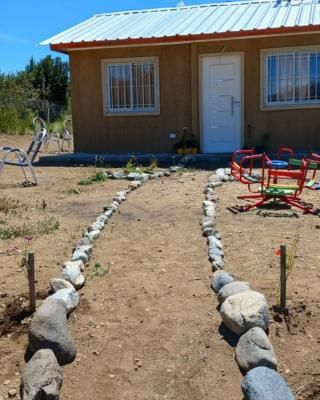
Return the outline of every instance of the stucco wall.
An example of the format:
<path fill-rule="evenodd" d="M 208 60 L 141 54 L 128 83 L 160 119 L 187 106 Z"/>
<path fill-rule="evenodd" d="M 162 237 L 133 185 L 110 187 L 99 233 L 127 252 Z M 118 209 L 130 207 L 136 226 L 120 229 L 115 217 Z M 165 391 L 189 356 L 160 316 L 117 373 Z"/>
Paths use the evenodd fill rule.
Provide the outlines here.
<path fill-rule="evenodd" d="M 270 135 L 270 148 L 275 149 L 280 143 L 306 150 L 320 147 L 320 108 L 260 111 L 260 49 L 320 44 L 320 34 L 304 35 L 254 39 L 230 40 L 189 44 L 94 50 L 84 50 L 72 52 L 70 57 L 72 88 L 73 119 L 75 135 L 75 151 L 150 152 L 171 152 L 174 144 L 169 138 L 169 133 L 173 131 L 180 133 L 184 126 L 188 126 L 200 139 L 199 86 L 199 73 L 198 60 L 200 54 L 217 53 L 225 46 L 225 52 L 244 52 L 244 89 L 245 109 L 244 127 L 246 139 L 246 128 L 249 123 L 255 127 L 257 145 L 266 132 Z M 161 114 L 156 116 L 104 116 L 103 109 L 101 59 L 141 57 L 159 56 Z"/>

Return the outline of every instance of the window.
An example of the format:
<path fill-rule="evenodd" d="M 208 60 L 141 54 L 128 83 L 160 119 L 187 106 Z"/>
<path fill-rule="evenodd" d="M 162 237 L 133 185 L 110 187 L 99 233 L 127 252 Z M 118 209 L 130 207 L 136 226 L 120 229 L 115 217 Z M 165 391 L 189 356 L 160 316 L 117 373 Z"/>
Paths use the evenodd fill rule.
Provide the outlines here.
<path fill-rule="evenodd" d="M 320 104 L 320 51 L 314 50 L 304 50 L 300 51 L 264 52 L 264 93 L 263 102 L 265 107 L 279 107 L 284 106 L 287 108 L 291 106 L 310 106 Z"/>
<path fill-rule="evenodd" d="M 158 67 L 157 60 L 136 60 L 128 62 L 127 60 L 113 62 L 105 61 L 103 64 L 105 84 L 105 111 L 108 113 L 158 113 Z"/>

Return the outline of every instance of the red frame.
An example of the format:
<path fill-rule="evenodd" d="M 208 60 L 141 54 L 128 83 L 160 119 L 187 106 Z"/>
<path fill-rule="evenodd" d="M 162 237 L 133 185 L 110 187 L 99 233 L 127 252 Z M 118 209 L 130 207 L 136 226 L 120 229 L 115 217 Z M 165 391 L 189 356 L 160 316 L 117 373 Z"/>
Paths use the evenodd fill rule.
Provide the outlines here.
<path fill-rule="evenodd" d="M 300 170 L 277 170 L 272 168 L 270 164 L 268 167 L 269 156 L 262 154 L 256 155 L 252 154 L 244 157 L 241 159 L 239 169 L 239 181 L 244 184 L 248 184 L 248 189 L 254 194 L 248 195 L 244 195 L 238 196 L 238 199 L 254 199 L 259 200 L 252 204 L 248 204 L 244 207 L 244 211 L 248 211 L 265 203 L 272 199 L 278 199 L 307 213 L 313 213 L 317 212 L 313 208 L 302 201 L 299 196 L 303 191 L 306 179 L 306 175 L 308 170 L 309 161 L 302 160 L 302 166 Z M 287 195 L 283 194 L 281 195 L 271 194 L 273 195 L 264 194 L 264 189 L 270 188 L 280 178 L 291 179 L 296 182 L 297 188 L 293 194 Z M 262 177 L 261 181 L 253 182 L 247 180 L 242 175 L 251 171 L 253 164 L 256 160 L 261 160 Z M 259 183 L 259 190 L 255 192 L 250 188 L 254 183 Z M 245 167 L 248 162 L 249 166 L 249 169 Z M 243 154 L 238 152 L 234 152 L 238 154 Z M 234 156 L 232 158 L 234 161 Z"/>

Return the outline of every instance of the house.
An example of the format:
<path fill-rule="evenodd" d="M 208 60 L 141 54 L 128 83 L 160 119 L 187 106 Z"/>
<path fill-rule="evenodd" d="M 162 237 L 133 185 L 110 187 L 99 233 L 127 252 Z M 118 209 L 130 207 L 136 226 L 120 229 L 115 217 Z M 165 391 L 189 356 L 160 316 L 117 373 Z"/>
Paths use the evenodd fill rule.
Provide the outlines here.
<path fill-rule="evenodd" d="M 52 50 L 68 54 L 70 59 L 75 150 L 89 152 L 172 152 L 177 141 L 181 140 L 182 128 L 187 127 L 197 140 L 203 153 L 226 153 L 247 145 L 267 143 L 270 149 L 274 149 L 281 143 L 303 150 L 320 149 L 320 2 L 316 0 L 254 0 L 101 14 L 41 43 L 49 44 Z"/>

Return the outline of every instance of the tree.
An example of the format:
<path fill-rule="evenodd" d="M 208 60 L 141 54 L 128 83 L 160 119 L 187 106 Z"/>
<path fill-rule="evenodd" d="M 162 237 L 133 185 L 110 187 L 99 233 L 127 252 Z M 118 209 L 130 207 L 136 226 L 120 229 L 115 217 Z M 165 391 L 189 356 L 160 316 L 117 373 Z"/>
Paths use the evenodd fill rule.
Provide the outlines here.
<path fill-rule="evenodd" d="M 40 100 L 45 100 L 51 103 L 57 103 L 62 105 L 66 105 L 68 101 L 67 97 L 69 85 L 69 67 L 67 62 L 63 62 L 60 57 L 53 58 L 48 56 L 38 62 L 31 58 L 25 70 L 33 86 L 38 91 Z"/>

